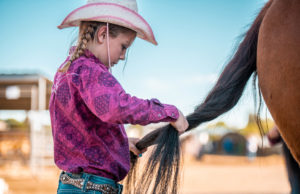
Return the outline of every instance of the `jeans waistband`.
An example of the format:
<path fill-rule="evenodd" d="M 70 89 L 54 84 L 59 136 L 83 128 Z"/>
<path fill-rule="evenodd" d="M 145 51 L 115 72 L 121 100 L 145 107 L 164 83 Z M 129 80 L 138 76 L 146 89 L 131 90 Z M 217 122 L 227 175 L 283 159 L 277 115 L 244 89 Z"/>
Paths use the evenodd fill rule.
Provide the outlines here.
<path fill-rule="evenodd" d="M 117 189 L 118 189 L 118 194 L 121 194 L 123 189 L 123 185 L 122 185 L 111 179 L 95 175 L 87 173 L 82 172 L 82 173 L 77 174 L 64 171 L 61 174 L 61 175 L 66 174 L 70 177 L 76 179 L 83 179 L 85 180 L 84 185 L 89 181 L 98 184 L 108 184 L 112 186 Z M 83 188 L 85 191 L 85 187 Z"/>

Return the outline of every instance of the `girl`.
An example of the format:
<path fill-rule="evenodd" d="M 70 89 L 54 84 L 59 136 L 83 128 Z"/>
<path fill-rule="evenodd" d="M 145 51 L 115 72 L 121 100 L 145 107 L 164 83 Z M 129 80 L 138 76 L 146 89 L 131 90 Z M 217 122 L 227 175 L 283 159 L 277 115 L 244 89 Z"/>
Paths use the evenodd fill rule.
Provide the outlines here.
<path fill-rule="evenodd" d="M 122 193 L 122 185 L 116 183 L 125 177 L 130 167 L 130 151 L 137 155 L 142 152 L 135 147 L 136 139 L 128 139 L 123 124 L 128 123 L 146 125 L 150 123 L 169 122 L 181 133 L 187 129 L 188 124 L 182 113 L 174 106 L 160 103 L 157 99 L 145 100 L 127 94 L 109 71 L 120 59 L 124 61 L 126 52 L 136 36 L 157 45 L 149 24 L 137 13 L 136 0 L 89 0 L 87 4 L 75 10 L 69 14 L 58 28 L 62 28 L 74 26 L 79 26 L 79 36 L 76 48 L 71 48 L 70 55 L 60 67 L 55 76 L 50 103 L 50 111 L 54 143 L 54 157 L 56 165 L 63 170 L 59 179 L 58 193 Z"/>

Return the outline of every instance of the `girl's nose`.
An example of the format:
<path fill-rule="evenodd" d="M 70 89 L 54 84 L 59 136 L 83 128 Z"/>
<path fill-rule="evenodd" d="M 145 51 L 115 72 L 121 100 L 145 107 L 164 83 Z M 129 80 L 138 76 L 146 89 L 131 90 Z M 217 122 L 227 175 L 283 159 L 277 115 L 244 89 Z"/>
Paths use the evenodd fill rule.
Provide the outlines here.
<path fill-rule="evenodd" d="M 120 60 L 125 60 L 125 55 L 121 55 L 120 58 Z"/>
<path fill-rule="evenodd" d="M 124 52 L 122 52 L 120 56 L 120 60 L 125 60 L 125 56 L 126 52 L 125 50 Z"/>

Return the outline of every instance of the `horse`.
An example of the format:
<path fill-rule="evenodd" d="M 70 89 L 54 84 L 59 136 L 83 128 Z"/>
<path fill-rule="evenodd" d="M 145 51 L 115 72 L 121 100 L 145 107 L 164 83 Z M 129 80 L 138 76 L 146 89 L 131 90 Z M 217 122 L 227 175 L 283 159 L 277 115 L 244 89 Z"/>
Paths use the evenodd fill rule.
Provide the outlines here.
<path fill-rule="evenodd" d="M 252 75 L 254 75 L 254 87 L 258 77 L 259 94 L 262 94 L 265 102 L 276 124 L 279 128 L 280 133 L 296 161 L 300 164 L 300 64 L 300 0 L 269 0 L 262 9 L 245 35 L 238 48 L 232 58 L 225 67 L 218 80 L 205 99 L 204 102 L 197 106 L 194 112 L 187 116 L 189 127 L 187 131 L 191 130 L 203 123 L 214 119 L 233 108 L 237 103 L 242 95 L 246 84 Z M 142 174 L 143 179 L 135 184 L 137 193 L 146 193 L 148 188 L 152 185 L 150 193 L 178 193 L 178 182 L 180 159 L 179 133 L 170 125 L 157 129 L 147 135 L 139 141 L 136 145 L 140 150 L 152 145 L 156 146 L 148 162 L 147 167 Z"/>

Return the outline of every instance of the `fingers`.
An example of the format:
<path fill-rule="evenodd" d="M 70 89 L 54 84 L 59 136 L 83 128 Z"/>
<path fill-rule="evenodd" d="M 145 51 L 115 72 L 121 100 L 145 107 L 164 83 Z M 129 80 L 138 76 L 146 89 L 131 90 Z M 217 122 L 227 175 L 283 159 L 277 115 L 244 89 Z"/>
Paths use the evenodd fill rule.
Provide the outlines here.
<path fill-rule="evenodd" d="M 133 144 L 131 147 L 130 145 L 130 151 L 132 152 L 137 156 L 142 153 L 141 151 L 137 149 Z"/>
<path fill-rule="evenodd" d="M 188 127 L 189 126 L 188 122 L 184 116 L 182 113 L 182 121 L 180 122 L 182 122 L 179 129 L 177 130 L 181 133 L 185 132 L 185 131 Z"/>
<path fill-rule="evenodd" d="M 178 119 L 174 122 L 170 122 L 171 125 L 178 131 L 180 135 L 185 132 L 185 131 L 188 127 L 189 126 L 188 122 L 184 116 L 181 111 L 179 111 L 179 115 Z"/>
<path fill-rule="evenodd" d="M 277 126 L 274 126 L 268 133 L 269 137 L 272 138 L 276 138 L 280 136 L 280 134 L 278 130 Z"/>
<path fill-rule="evenodd" d="M 129 150 L 135 154 L 137 156 L 141 156 L 141 154 L 145 152 L 146 150 L 147 152 L 147 148 L 143 149 L 144 150 L 140 150 L 136 147 L 136 143 L 141 139 L 137 138 L 128 138 L 129 142 Z"/>

